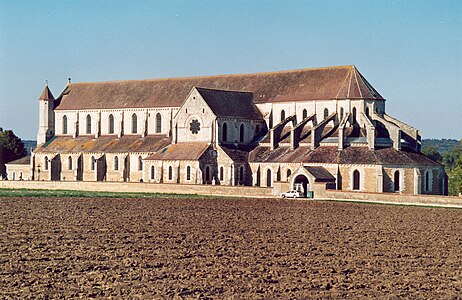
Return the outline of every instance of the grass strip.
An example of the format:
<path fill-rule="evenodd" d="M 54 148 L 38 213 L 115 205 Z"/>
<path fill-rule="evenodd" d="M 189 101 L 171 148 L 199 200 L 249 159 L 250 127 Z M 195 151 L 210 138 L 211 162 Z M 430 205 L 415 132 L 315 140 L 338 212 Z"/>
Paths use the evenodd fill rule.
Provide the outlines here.
<path fill-rule="evenodd" d="M 106 198 L 177 198 L 220 198 L 222 197 L 209 195 L 187 194 L 180 194 L 158 193 L 130 192 L 115 192 L 93 191 L 65 190 L 56 190 L 34 189 L 20 189 L 0 188 L 0 197 L 84 197 L 93 198 L 97 197 Z"/>

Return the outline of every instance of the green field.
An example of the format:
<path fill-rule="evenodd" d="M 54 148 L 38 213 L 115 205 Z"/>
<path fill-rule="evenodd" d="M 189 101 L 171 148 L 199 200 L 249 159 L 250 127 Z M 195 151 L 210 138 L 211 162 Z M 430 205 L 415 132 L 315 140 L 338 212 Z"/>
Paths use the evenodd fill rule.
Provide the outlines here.
<path fill-rule="evenodd" d="M 152 193 L 140 193 L 132 192 L 134 193 L 122 192 L 108 192 L 86 191 L 60 190 L 52 190 L 30 189 L 8 189 L 0 188 L 0 197 L 73 197 L 96 198 L 100 197 L 105 198 L 164 198 L 167 196 L 170 198 L 206 198 L 211 196 L 192 194 L 174 194 Z M 216 195 L 212 197 L 217 198 Z"/>

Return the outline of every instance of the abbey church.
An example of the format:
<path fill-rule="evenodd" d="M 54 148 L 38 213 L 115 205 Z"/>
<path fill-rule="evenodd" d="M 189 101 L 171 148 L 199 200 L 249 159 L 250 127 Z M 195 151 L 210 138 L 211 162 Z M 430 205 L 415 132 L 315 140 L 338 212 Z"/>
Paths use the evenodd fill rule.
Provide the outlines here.
<path fill-rule="evenodd" d="M 386 101 L 362 75 L 355 66 L 332 67 L 249 74 L 102 82 L 69 83 L 55 98 L 47 85 L 39 97 L 40 117 L 37 139 L 38 146 L 33 152 L 30 162 L 31 178 L 35 180 L 136 182 L 204 185 L 251 186 L 271 187 L 282 182 L 305 193 L 316 183 L 325 183 L 326 188 L 343 191 L 392 192 L 407 194 L 446 194 L 446 176 L 443 166 L 420 153 L 420 131 L 386 114 Z"/>

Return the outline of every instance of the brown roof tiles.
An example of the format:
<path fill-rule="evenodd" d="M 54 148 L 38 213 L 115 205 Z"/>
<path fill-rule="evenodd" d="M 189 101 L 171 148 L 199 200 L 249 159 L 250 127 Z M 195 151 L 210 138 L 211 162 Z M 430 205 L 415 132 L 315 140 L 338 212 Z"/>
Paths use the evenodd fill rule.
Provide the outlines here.
<path fill-rule="evenodd" d="M 157 135 L 147 136 L 143 138 L 139 136 L 131 136 L 127 135 L 120 138 L 113 136 L 101 136 L 95 139 L 93 136 L 79 136 L 74 139 L 74 138 L 67 136 L 58 136 L 36 149 L 36 153 L 59 153 L 92 152 L 101 153 L 99 152 L 114 153 L 137 152 L 155 152 L 169 144 L 171 142 L 171 138 L 166 138 L 165 136 Z"/>
<path fill-rule="evenodd" d="M 211 89 L 250 92 L 254 94 L 254 103 L 294 101 L 338 99 L 348 98 L 353 99 L 383 99 L 353 66 L 337 66 L 339 67 L 316 68 L 264 73 L 229 75 L 208 76 L 184 78 L 175 78 L 123 81 L 80 83 L 71 83 L 59 98 L 60 102 L 56 109 L 98 109 L 121 108 L 166 107 L 179 107 L 183 102 L 193 87 L 199 87 Z"/>
<path fill-rule="evenodd" d="M 336 178 L 327 170 L 323 167 L 315 166 L 305 166 L 305 169 L 314 177 L 316 182 L 335 182 Z"/>
<path fill-rule="evenodd" d="M 48 86 L 48 83 L 44 88 L 38 100 L 55 100 L 55 99 Z"/>
<path fill-rule="evenodd" d="M 192 142 L 186 142 L 184 143 L 170 144 L 161 149 L 155 153 L 146 158 L 145 160 L 198 160 L 210 146 L 210 143 Z"/>
<path fill-rule="evenodd" d="M 230 117 L 256 120 L 260 120 L 263 118 L 260 112 L 253 103 L 253 94 L 248 92 L 229 91 L 209 89 L 196 87 L 197 90 L 216 116 L 221 117 Z"/>
<path fill-rule="evenodd" d="M 439 166 L 441 165 L 422 154 L 403 150 L 399 151 L 393 148 L 385 148 L 372 150 L 366 147 L 349 147 L 339 151 L 337 147 L 331 146 L 322 146 L 312 151 L 309 147 L 301 146 L 293 150 L 289 147 L 281 147 L 277 148 L 272 151 L 268 147 L 258 146 L 249 154 L 249 162 L 290 162 L 313 163 L 353 164 L 390 165 L 415 166 Z"/>
<path fill-rule="evenodd" d="M 29 155 L 24 157 L 23 157 L 13 161 L 6 163 L 6 165 L 29 165 L 30 163 L 31 156 Z"/>

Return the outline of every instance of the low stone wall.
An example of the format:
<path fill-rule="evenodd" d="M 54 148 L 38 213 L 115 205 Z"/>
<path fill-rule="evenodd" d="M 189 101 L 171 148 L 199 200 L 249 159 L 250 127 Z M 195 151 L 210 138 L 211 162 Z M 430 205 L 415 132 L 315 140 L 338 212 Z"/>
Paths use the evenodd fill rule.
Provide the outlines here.
<path fill-rule="evenodd" d="M 116 182 L 88 182 L 80 181 L 76 182 L 56 181 L 12 181 L 0 181 L 0 188 L 33 189 L 60 190 L 101 191 L 110 192 L 130 192 L 153 193 L 182 194 L 190 194 L 263 198 L 270 198 L 279 197 L 279 194 L 275 195 L 272 188 L 260 187 L 236 186 L 201 185 L 162 184 L 156 183 Z M 333 190 L 325 190 L 324 184 L 313 184 L 315 200 L 334 200 L 377 203 L 432 206 L 451 207 L 462 208 L 462 197 L 457 197 L 430 195 L 403 195 L 392 193 L 375 193 L 353 192 L 345 192 Z"/>
<path fill-rule="evenodd" d="M 450 207 L 462 208 L 462 197 L 431 195 L 403 195 L 395 193 L 374 193 L 352 192 L 346 192 L 331 190 L 326 190 L 328 191 L 320 192 L 317 196 L 315 192 L 315 199 L 320 200 L 331 200 L 354 201 L 360 202 L 381 203 L 393 204 L 416 205 Z"/>
<path fill-rule="evenodd" d="M 57 181 L 0 181 L 0 188 L 33 189 L 60 190 L 102 191 L 109 192 L 132 192 L 155 193 L 184 194 L 214 195 L 219 196 L 229 196 L 269 198 L 273 198 L 272 192 L 272 188 L 237 186 L 201 185 L 162 184 L 156 183 L 115 182 L 89 182 L 79 181 L 75 182 Z"/>

